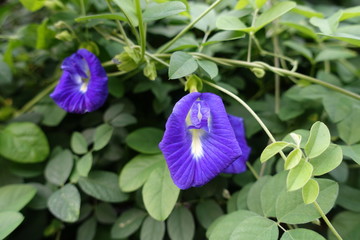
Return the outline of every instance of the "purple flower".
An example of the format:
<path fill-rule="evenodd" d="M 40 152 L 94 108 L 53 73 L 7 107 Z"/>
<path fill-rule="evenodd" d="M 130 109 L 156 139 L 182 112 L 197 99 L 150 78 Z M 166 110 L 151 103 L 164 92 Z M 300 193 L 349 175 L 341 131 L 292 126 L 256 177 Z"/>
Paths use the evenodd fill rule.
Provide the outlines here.
<path fill-rule="evenodd" d="M 246 167 L 245 163 L 251 150 L 246 143 L 242 119 L 227 114 L 221 98 L 215 94 L 194 92 L 187 95 L 177 102 L 166 124 L 166 130 L 162 140 L 159 145 L 165 157 L 172 178 L 175 184 L 181 189 L 186 189 L 192 187 L 198 187 L 204 185 L 217 175 L 221 173 L 239 173 L 245 171 Z"/>
<path fill-rule="evenodd" d="M 99 60 L 94 54 L 85 49 L 81 49 L 64 60 L 61 66 L 63 73 L 56 88 L 52 94 L 50 95 L 59 106 L 68 112 L 75 113 L 84 113 L 94 111 L 101 107 L 104 103 L 108 95 L 107 77 L 106 73 Z"/>

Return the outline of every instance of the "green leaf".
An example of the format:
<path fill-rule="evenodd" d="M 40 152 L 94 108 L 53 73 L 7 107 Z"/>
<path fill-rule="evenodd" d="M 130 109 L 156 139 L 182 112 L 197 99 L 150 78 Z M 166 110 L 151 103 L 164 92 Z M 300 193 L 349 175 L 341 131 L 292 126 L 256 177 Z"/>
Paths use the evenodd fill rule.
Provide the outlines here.
<path fill-rule="evenodd" d="M 306 154 L 309 158 L 313 158 L 320 155 L 322 153 L 329 147 L 330 143 L 330 133 L 327 127 L 324 123 L 318 121 L 318 122 L 314 123 L 311 128 L 310 131 L 310 135 L 308 140 L 304 148 Z"/>
<path fill-rule="evenodd" d="M 343 59 L 352 58 L 357 56 L 357 53 L 354 51 L 349 50 L 345 48 L 327 48 L 318 53 L 315 59 L 316 62 L 327 61 Z"/>
<path fill-rule="evenodd" d="M 292 9 L 292 12 L 294 12 L 298 14 L 302 15 L 308 18 L 315 17 L 323 18 L 323 14 L 320 12 L 315 11 L 314 9 L 306 6 L 298 5 L 296 7 Z"/>
<path fill-rule="evenodd" d="M 0 57 L 0 85 L 7 84 L 11 83 L 12 81 L 12 73 L 10 68 L 6 62 L 4 62 Z"/>
<path fill-rule="evenodd" d="M 304 35 L 313 39 L 316 40 L 319 38 L 314 29 L 308 26 L 299 24 L 298 23 L 290 22 L 282 22 L 282 24 L 287 26 L 298 31 Z"/>
<path fill-rule="evenodd" d="M 360 37 L 357 35 L 346 33 L 335 33 L 331 34 L 320 34 L 327 37 L 328 37 L 332 39 L 335 39 L 349 43 L 359 47 L 360 45 Z"/>
<path fill-rule="evenodd" d="M 44 6 L 45 2 L 44 0 L 20 0 L 20 1 L 24 7 L 33 12 L 38 10 Z"/>
<path fill-rule="evenodd" d="M 229 206 L 231 198 L 230 199 L 228 202 L 227 208 L 227 212 L 230 212 L 243 209 L 246 210 L 248 210 L 247 205 L 247 197 L 253 183 L 250 183 L 241 188 L 243 189 L 236 193 L 238 193 L 237 196 L 233 196 L 236 194 L 234 194 L 231 196 L 236 198 L 236 205 L 234 209 L 235 210 L 230 211 Z"/>
<path fill-rule="evenodd" d="M 308 229 L 298 228 L 299 229 L 294 229 L 286 231 L 282 236 L 280 240 L 321 240 L 326 240 L 326 239 L 316 232 L 313 231 Z"/>
<path fill-rule="evenodd" d="M 245 33 L 238 31 L 219 31 L 208 39 L 203 45 L 205 46 L 211 44 L 216 43 L 233 40 L 239 39 L 245 37 Z"/>
<path fill-rule="evenodd" d="M 37 36 L 36 45 L 36 49 L 47 49 L 50 41 L 49 40 L 53 38 L 55 36 L 55 32 L 54 32 L 48 28 L 48 20 L 50 19 L 45 18 L 42 22 L 37 28 Z"/>
<path fill-rule="evenodd" d="M 305 44 L 301 44 L 297 42 L 293 41 L 288 41 L 284 42 L 284 45 L 301 54 L 311 62 L 313 62 L 314 61 L 312 52 L 306 46 L 305 48 Z"/>
<path fill-rule="evenodd" d="M 283 15 L 292 9 L 296 6 L 296 3 L 291 1 L 283 1 L 285 2 L 280 2 L 271 7 L 270 9 L 264 12 L 255 20 L 255 24 L 254 25 L 255 29 L 254 32 L 258 31 L 259 30 L 269 23 Z"/>
<path fill-rule="evenodd" d="M 249 209 L 250 210 L 260 215 L 263 215 L 264 210 L 263 212 L 261 201 L 261 192 L 266 182 L 267 182 L 272 178 L 269 176 L 266 176 L 262 177 L 255 182 L 250 189 L 247 198 L 247 205 Z"/>
<path fill-rule="evenodd" d="M 49 153 L 49 145 L 45 135 L 41 129 L 36 125 L 32 123 L 28 122 L 17 122 L 7 125 L 0 133 L 0 155 L 12 161 L 23 163 L 35 163 L 44 161 L 47 157 Z"/>
<path fill-rule="evenodd" d="M 96 219 L 93 217 L 91 217 L 80 225 L 77 232 L 76 240 L 90 240 L 94 239 L 96 231 L 97 225 Z"/>
<path fill-rule="evenodd" d="M 314 206 L 311 204 L 305 204 L 302 197 L 302 193 L 300 190 L 288 192 L 285 188 L 278 196 L 276 203 L 276 216 L 279 221 L 284 223 L 293 224 L 298 224 L 307 223 L 321 217 Z M 338 184 L 334 181 L 327 179 L 317 179 L 320 189 L 319 195 L 317 201 L 324 213 L 327 214 L 331 209 L 334 205 L 338 194 Z"/>
<path fill-rule="evenodd" d="M 163 221 L 169 216 L 175 205 L 180 191 L 175 185 L 172 180 L 168 169 L 165 163 L 161 166 L 157 167 L 150 175 L 143 187 L 142 191 L 144 204 L 146 209 L 150 215 L 155 219 L 159 221 Z"/>
<path fill-rule="evenodd" d="M 44 97 L 39 103 L 35 105 L 34 110 L 35 112 L 39 113 L 43 116 L 42 121 L 41 123 L 46 126 L 55 127 L 53 126 L 58 126 L 62 120 L 63 120 L 67 113 L 62 109 L 58 106 L 56 104 L 50 97 Z"/>
<path fill-rule="evenodd" d="M 301 160 L 299 164 L 295 167 L 290 170 L 288 174 L 287 181 L 287 187 L 288 191 L 294 191 L 301 188 L 308 182 L 312 175 L 313 169 L 312 165 L 304 160 Z"/>
<path fill-rule="evenodd" d="M 195 225 L 193 217 L 191 213 L 187 208 L 181 206 L 174 209 L 167 222 L 167 230 L 171 240 L 192 240 L 194 237 L 195 229 Z"/>
<path fill-rule="evenodd" d="M 277 240 L 279 235 L 278 228 L 277 224 L 273 221 L 269 219 L 259 216 L 255 216 L 248 218 L 243 221 L 242 220 L 234 230 L 229 239 L 232 240 L 244 239 L 259 240 Z"/>
<path fill-rule="evenodd" d="M 159 164 L 163 164 L 165 160 L 162 154 L 154 155 L 144 155 L 140 154 L 135 157 L 128 162 L 124 167 L 121 172 L 119 178 L 119 185 L 121 189 L 125 192 L 129 192 L 134 191 L 141 187 L 149 177 L 153 170 L 157 168 Z"/>
<path fill-rule="evenodd" d="M 223 215 L 223 212 L 221 208 L 218 203 L 211 199 L 199 203 L 196 207 L 196 214 L 197 218 L 202 226 L 206 229 L 210 226 L 212 222 L 222 215 Z"/>
<path fill-rule="evenodd" d="M 209 75 L 211 79 L 212 79 L 218 75 L 218 68 L 216 64 L 214 62 L 206 60 L 197 60 L 198 65 Z"/>
<path fill-rule="evenodd" d="M 335 33 L 338 27 L 340 18 L 342 14 L 342 11 L 338 11 L 328 18 L 326 19 L 319 18 L 317 17 L 313 17 L 310 19 L 310 23 L 315 26 L 319 28 L 322 33 L 327 34 L 331 34 Z"/>
<path fill-rule="evenodd" d="M 126 17 L 122 14 L 118 13 L 106 13 L 102 14 L 99 14 L 83 16 L 75 18 L 76 23 L 77 22 L 89 20 L 96 19 L 109 19 L 114 20 L 127 21 Z"/>
<path fill-rule="evenodd" d="M 179 1 L 169 1 L 171 2 L 166 2 L 158 4 L 154 3 L 146 7 L 144 12 L 143 14 L 143 18 L 145 22 L 158 20 L 170 16 L 186 11 L 186 7 L 185 4 Z"/>
<path fill-rule="evenodd" d="M 337 145 L 333 144 L 330 144 L 330 145 L 323 153 L 318 156 L 309 160 L 314 169 L 313 171 L 313 175 L 318 176 L 322 175 L 331 171 L 337 167 L 339 166 L 342 161 L 343 156 L 341 147 Z"/>
<path fill-rule="evenodd" d="M 66 181 L 70 175 L 73 165 L 73 157 L 72 153 L 68 150 L 65 150 L 57 154 L 52 158 L 51 158 L 47 164 L 44 172 L 46 180 L 58 186 L 63 186 Z"/>
<path fill-rule="evenodd" d="M 58 190 L 51 195 L 48 201 L 48 207 L 51 213 L 55 216 L 61 220 L 65 222 L 74 222 L 78 220 L 80 212 L 80 201 L 81 203 L 80 195 L 76 187 L 72 184 L 68 184 Z"/>
<path fill-rule="evenodd" d="M 4 239 L 20 225 L 24 219 L 24 217 L 21 213 L 12 211 L 3 211 L 5 212 L 0 212 L 0 239 Z"/>
<path fill-rule="evenodd" d="M 215 27 L 215 23 L 217 16 L 214 10 L 213 10 L 209 12 L 198 21 L 194 26 L 196 28 L 204 32 L 205 34 L 207 31 L 211 31 L 216 28 Z M 189 7 L 191 18 L 191 19 L 195 19 L 208 10 L 209 6 L 209 5 L 205 3 L 199 2 L 190 1 Z M 185 2 L 187 1 L 182 0 Z"/>
<path fill-rule="evenodd" d="M 292 169 L 292 168 L 296 167 L 299 163 L 302 157 L 302 153 L 301 149 L 297 148 L 290 152 L 285 161 L 284 168 L 286 170 Z"/>
<path fill-rule="evenodd" d="M 341 145 L 344 156 L 346 156 L 350 158 L 356 162 L 356 163 L 360 165 L 360 144 L 358 144 L 356 145 L 349 146 L 343 145 L 342 147 Z"/>
<path fill-rule="evenodd" d="M 223 216 L 223 217 L 218 218 L 215 222 L 213 222 L 207 231 L 206 236 L 211 240 L 230 239 L 231 236 L 234 231 L 239 224 L 247 219 L 252 218 L 250 217 L 258 216 L 256 213 L 244 210 L 241 210 L 234 212 Z"/>
<path fill-rule="evenodd" d="M 349 115 L 343 120 L 337 124 L 337 126 L 340 138 L 344 141 L 349 145 L 351 145 L 360 141 L 360 128 L 358 127 L 357 120 L 360 119 L 360 109 L 356 108 L 357 109 L 353 109 L 352 113 Z"/>
<path fill-rule="evenodd" d="M 117 214 L 116 210 L 112 205 L 108 203 L 103 202 L 95 206 L 95 215 L 97 219 L 100 223 L 107 224 L 111 224 L 115 222 L 117 218 Z"/>
<path fill-rule="evenodd" d="M 71 139 L 71 143 L 70 144 L 72 149 L 74 153 L 79 154 L 85 154 L 88 150 L 87 142 L 85 138 L 82 134 L 78 132 L 74 132 L 72 135 Z"/>
<path fill-rule="evenodd" d="M 276 204 L 278 197 L 279 196 L 281 192 L 283 192 L 286 187 L 286 183 L 287 173 L 286 171 L 283 171 L 270 178 L 266 181 L 262 187 L 260 195 L 261 207 L 265 217 L 276 217 Z M 256 201 L 258 200 L 254 199 L 252 200 Z"/>
<path fill-rule="evenodd" d="M 350 99 L 342 95 L 338 94 L 333 94 L 329 95 L 325 95 L 323 98 L 323 104 L 325 109 L 331 120 L 335 123 L 339 122 L 344 119 L 349 115 L 351 114 L 352 108 L 352 103 Z"/>
<path fill-rule="evenodd" d="M 52 193 L 52 191 L 50 187 L 46 185 L 43 185 L 39 183 L 30 183 L 32 186 L 36 188 L 36 194 L 34 198 L 29 202 L 28 206 L 33 209 L 39 210 L 46 209 L 47 207 L 47 203 L 48 199 Z"/>
<path fill-rule="evenodd" d="M 268 1 L 266 0 L 255 0 L 255 2 L 257 9 L 259 9 Z"/>
<path fill-rule="evenodd" d="M 191 74 L 197 70 L 198 66 L 197 62 L 193 56 L 184 52 L 181 52 L 177 51 L 179 52 L 175 52 L 171 55 L 170 62 L 169 71 L 168 76 L 169 74 L 169 79 L 175 79 L 179 78 L 184 77 Z"/>
<path fill-rule="evenodd" d="M 335 229 L 337 230 L 341 237 L 345 240 L 351 240 L 360 239 L 360 213 L 356 213 L 347 211 L 342 211 L 344 212 L 341 212 L 332 219 L 332 223 Z M 330 230 L 329 228 L 328 231 L 328 240 L 337 240 L 338 238 L 334 236 Z"/>
<path fill-rule="evenodd" d="M 223 30 L 238 31 L 247 31 L 251 28 L 247 28 L 247 27 L 238 17 L 232 16 L 222 15 L 218 17 L 216 21 L 216 27 Z"/>
<path fill-rule="evenodd" d="M 164 238 L 165 232 L 165 223 L 154 219 L 149 216 L 144 220 L 144 221 L 141 228 L 140 235 L 140 240 L 161 240 Z"/>
<path fill-rule="evenodd" d="M 163 131 L 159 129 L 147 127 L 148 128 L 141 128 L 136 130 L 128 135 L 125 140 L 128 146 L 137 151 L 141 153 L 150 154 L 155 154 L 160 152 L 158 145 L 159 144 L 161 140 L 163 135 Z"/>
<path fill-rule="evenodd" d="M 340 21 L 344 21 L 344 20 L 360 16 L 360 6 L 355 6 L 357 7 L 346 8 L 348 9 L 342 9 L 341 14 Z"/>
<path fill-rule="evenodd" d="M 116 221 L 113 225 L 111 229 L 111 238 L 120 239 L 126 238 L 133 234 L 141 225 L 142 222 L 146 215 L 147 214 L 143 211 L 135 208 L 130 208 L 132 209 L 127 210 L 121 214 L 121 215 Z"/>
<path fill-rule="evenodd" d="M 113 127 L 107 124 L 102 124 L 96 128 L 94 136 L 94 145 L 93 149 L 96 151 L 97 151 L 105 147 L 109 142 L 112 136 L 113 132 Z"/>
<path fill-rule="evenodd" d="M 359 205 L 360 199 L 360 190 L 356 188 L 354 188 L 344 184 L 340 184 L 339 195 L 337 200 L 337 204 L 346 209 L 349 210 L 357 212 L 360 212 L 360 203 Z"/>
<path fill-rule="evenodd" d="M 18 211 L 22 209 L 25 205 L 29 203 L 31 199 L 35 196 L 36 192 L 36 188 L 30 185 L 24 184 L 10 184 L 0 188 L 0 212 L 3 211 Z"/>
<path fill-rule="evenodd" d="M 122 202 L 127 200 L 129 196 L 121 191 L 117 183 L 117 176 L 115 173 L 103 171 L 91 171 L 88 177 L 80 177 L 79 182 L 80 187 L 84 192 L 93 197 L 100 200 L 107 202 Z"/>
<path fill-rule="evenodd" d="M 262 163 L 268 160 L 275 155 L 281 151 L 286 147 L 290 145 L 290 143 L 286 142 L 275 142 L 270 144 L 263 150 L 262 154 L 261 152 L 260 160 Z"/>
<path fill-rule="evenodd" d="M 302 189 L 302 196 L 305 204 L 309 204 L 315 202 L 319 194 L 319 184 L 314 179 L 310 179 Z"/>
<path fill-rule="evenodd" d="M 137 16 L 134 2 L 131 0 L 113 0 L 114 3 L 118 5 L 118 6 L 124 14 L 129 23 L 134 27 L 138 26 L 138 20 Z"/>
<path fill-rule="evenodd" d="M 137 123 L 137 119 L 132 115 L 128 113 L 120 113 L 120 114 L 115 117 L 115 118 L 111 120 L 110 124 L 115 127 L 127 127 L 125 126 L 131 125 Z"/>
<path fill-rule="evenodd" d="M 79 176 L 86 177 L 87 177 L 91 169 L 93 161 L 93 157 L 91 152 L 90 152 L 86 154 L 79 159 L 76 164 L 76 169 L 79 175 Z"/>

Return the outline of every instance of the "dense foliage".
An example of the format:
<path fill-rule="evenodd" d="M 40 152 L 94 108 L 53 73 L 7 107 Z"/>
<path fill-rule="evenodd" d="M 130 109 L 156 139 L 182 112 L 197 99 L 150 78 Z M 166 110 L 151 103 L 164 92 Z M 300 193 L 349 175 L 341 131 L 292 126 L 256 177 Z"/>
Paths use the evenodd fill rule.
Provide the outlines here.
<path fill-rule="evenodd" d="M 96 240 L 117 239 L 170 239 L 174 240 L 203 239 L 285 240 L 360 239 L 360 129 L 358 122 L 360 115 L 360 8 L 356 0 L 339 1 L 223 0 L 102 0 L 35 0 L 7 0 L 0 3 L 0 239 L 59 239 Z M 163 155 L 158 146 L 163 136 L 166 122 L 176 102 L 189 92 L 195 91 L 215 93 L 221 97 L 228 113 L 243 118 L 251 152 L 246 171 L 240 174 L 221 174 L 202 187 L 181 190 L 173 183 Z M 109 95 L 104 105 L 96 111 L 80 114 L 66 113 L 50 97 L 62 73 L 60 66 L 65 58 L 75 53 L 79 49 L 87 49 L 98 57 L 107 73 Z"/>

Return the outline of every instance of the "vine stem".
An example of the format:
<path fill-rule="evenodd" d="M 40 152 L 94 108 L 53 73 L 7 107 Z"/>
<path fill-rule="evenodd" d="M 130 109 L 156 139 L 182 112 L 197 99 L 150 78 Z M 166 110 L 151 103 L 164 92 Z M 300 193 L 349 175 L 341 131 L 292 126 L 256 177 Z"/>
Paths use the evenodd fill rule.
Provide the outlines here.
<path fill-rule="evenodd" d="M 15 116 L 18 116 L 28 111 L 38 102 L 47 95 L 54 89 L 58 82 L 59 81 L 55 81 L 52 83 L 43 90 L 32 99 L 18 111 L 15 114 Z"/>
<path fill-rule="evenodd" d="M 238 102 L 251 114 L 263 129 L 268 136 L 269 138 L 272 142 L 276 142 L 275 138 L 273 136 L 267 127 L 256 113 L 252 110 L 250 106 L 245 103 L 244 101 L 234 94 L 222 87 L 205 80 L 203 80 L 203 82 L 214 88 L 215 88 L 225 93 L 236 100 Z"/>
<path fill-rule="evenodd" d="M 135 1 L 136 11 L 139 23 L 138 24 L 140 37 L 141 55 L 141 59 L 143 59 L 145 55 L 146 45 L 146 36 L 143 19 L 141 5 L 140 0 L 137 0 Z"/>
<path fill-rule="evenodd" d="M 193 21 L 190 23 L 180 32 L 171 40 L 158 50 L 157 53 L 161 53 L 165 51 L 172 45 L 181 37 L 188 31 L 199 21 L 213 9 L 221 2 L 224 0 L 217 0 L 210 6 Z"/>
<path fill-rule="evenodd" d="M 320 80 L 303 74 L 288 70 L 271 66 L 263 62 L 250 62 L 238 60 L 222 58 L 208 56 L 204 54 L 198 53 L 191 53 L 195 56 L 215 62 L 223 65 L 230 66 L 240 66 L 250 68 L 255 68 L 253 67 L 259 68 L 273 72 L 280 75 L 284 75 L 293 77 L 309 81 L 309 82 L 317 84 L 351 97 L 357 100 L 360 100 L 360 95 L 357 94 L 344 89 L 329 83 Z"/>
<path fill-rule="evenodd" d="M 250 62 L 251 60 L 252 43 L 253 34 L 255 33 L 251 32 L 250 31 L 249 36 L 248 48 L 247 57 L 247 62 Z M 253 27 L 255 23 L 259 9 L 255 9 L 255 11 L 254 11 L 252 20 L 251 27 Z"/>
<path fill-rule="evenodd" d="M 319 204 L 316 201 L 313 203 L 315 207 L 327 225 L 331 231 L 336 237 L 339 240 L 343 240 L 339 233 L 336 230 L 327 217 L 321 208 Z"/>

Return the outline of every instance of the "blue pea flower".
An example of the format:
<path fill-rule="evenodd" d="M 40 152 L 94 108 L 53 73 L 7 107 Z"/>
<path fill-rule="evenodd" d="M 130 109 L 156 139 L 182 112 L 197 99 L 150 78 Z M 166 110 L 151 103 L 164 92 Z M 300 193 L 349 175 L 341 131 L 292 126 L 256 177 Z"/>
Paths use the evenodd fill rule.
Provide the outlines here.
<path fill-rule="evenodd" d="M 245 163 L 250 153 L 250 149 L 246 143 L 242 119 L 227 114 L 223 103 L 220 97 L 211 93 L 204 93 L 194 92 L 185 96 L 177 102 L 166 124 L 166 129 L 162 140 L 159 146 L 165 157 L 172 178 L 175 184 L 181 189 L 186 189 L 192 187 L 198 187 L 204 185 L 217 175 L 221 173 L 239 173 L 245 171 L 246 167 Z"/>
<path fill-rule="evenodd" d="M 84 113 L 94 111 L 101 107 L 105 102 L 108 95 L 107 77 L 106 73 L 99 60 L 94 54 L 85 49 L 80 49 L 69 57 L 65 58 L 61 66 L 63 73 L 55 90 L 50 95 L 57 104 L 67 112 L 76 113 Z"/>

